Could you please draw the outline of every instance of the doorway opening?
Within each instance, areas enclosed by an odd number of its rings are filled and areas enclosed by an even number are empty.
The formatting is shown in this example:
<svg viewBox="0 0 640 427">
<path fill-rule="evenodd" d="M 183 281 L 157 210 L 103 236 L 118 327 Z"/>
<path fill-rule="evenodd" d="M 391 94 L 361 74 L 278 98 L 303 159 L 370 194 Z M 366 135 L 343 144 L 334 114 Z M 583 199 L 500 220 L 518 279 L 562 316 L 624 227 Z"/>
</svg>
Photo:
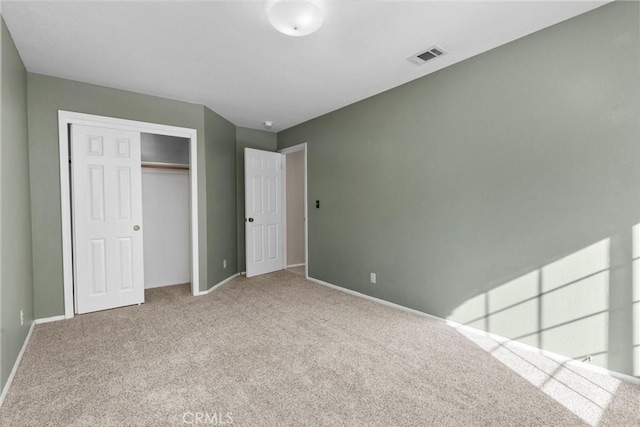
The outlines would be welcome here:
<svg viewBox="0 0 640 427">
<path fill-rule="evenodd" d="M 309 278 L 308 231 L 307 174 L 307 143 L 302 143 L 279 151 L 283 156 L 283 203 L 284 207 L 283 246 L 283 254 L 284 268 L 294 273 Z"/>
<path fill-rule="evenodd" d="M 286 269 L 308 278 L 309 270 L 308 239 L 307 172 L 307 143 L 302 143 L 295 146 L 284 149 L 276 153 L 248 148 L 244 148 L 245 162 L 245 230 L 246 252 L 246 278 Z"/>
<path fill-rule="evenodd" d="M 152 135 L 144 138 L 166 139 L 171 138 L 181 138 L 183 144 L 188 143 L 188 152 L 183 152 L 180 161 L 174 162 L 159 158 L 142 159 L 136 167 L 150 171 L 143 174 L 150 176 L 155 174 L 151 181 L 151 187 L 163 186 L 156 180 L 159 170 L 167 172 L 171 169 L 173 175 L 161 177 L 161 181 L 167 179 L 184 190 L 185 180 L 188 185 L 187 194 L 188 208 L 178 213 L 173 212 L 174 216 L 184 216 L 187 211 L 189 223 L 186 227 L 188 236 L 190 255 L 188 261 L 192 295 L 199 295 L 198 205 L 197 200 L 198 179 L 197 174 L 197 133 L 195 129 L 185 128 L 107 117 L 64 111 L 58 112 L 59 135 L 62 232 L 63 277 L 65 318 L 72 318 L 77 311 L 74 292 L 73 238 L 71 169 L 69 164 L 70 152 L 70 137 L 73 126 L 86 126 L 135 133 L 140 138 L 144 135 Z M 127 145 L 121 144 L 122 140 L 116 139 L 117 150 Z M 141 227 L 136 224 L 132 229 L 137 232 Z M 122 153 L 118 152 L 115 157 L 127 152 L 125 149 Z M 139 259 L 136 268 L 141 268 Z M 180 274 L 185 275 L 184 267 Z M 124 271 L 121 265 L 119 271 Z M 122 265 L 128 266 L 126 262 Z M 154 202 L 153 197 L 150 203 Z M 184 192 L 181 197 L 185 197 Z M 96 248 L 100 248 L 99 243 Z"/>
</svg>

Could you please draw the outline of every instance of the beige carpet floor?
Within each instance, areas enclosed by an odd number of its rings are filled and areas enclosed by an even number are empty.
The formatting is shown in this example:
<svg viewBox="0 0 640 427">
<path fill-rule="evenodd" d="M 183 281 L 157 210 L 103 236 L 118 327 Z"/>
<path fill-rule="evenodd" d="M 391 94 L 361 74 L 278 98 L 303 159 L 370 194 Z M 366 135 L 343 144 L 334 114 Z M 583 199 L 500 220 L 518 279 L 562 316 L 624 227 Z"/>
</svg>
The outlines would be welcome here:
<svg viewBox="0 0 640 427">
<path fill-rule="evenodd" d="M 206 296 L 192 297 L 185 285 L 149 290 L 145 305 L 100 312 L 37 326 L 0 413 L 1 426 L 231 425 L 246 426 L 425 426 L 640 425 L 640 388 L 614 379 L 545 359 L 536 360 L 519 349 L 433 321 L 315 284 L 293 273 L 284 271 L 250 279 L 239 277 Z"/>
<path fill-rule="evenodd" d="M 302 266 L 291 267 L 287 268 L 287 271 L 289 271 L 295 274 L 305 276 L 305 265 L 300 265 Z"/>
</svg>

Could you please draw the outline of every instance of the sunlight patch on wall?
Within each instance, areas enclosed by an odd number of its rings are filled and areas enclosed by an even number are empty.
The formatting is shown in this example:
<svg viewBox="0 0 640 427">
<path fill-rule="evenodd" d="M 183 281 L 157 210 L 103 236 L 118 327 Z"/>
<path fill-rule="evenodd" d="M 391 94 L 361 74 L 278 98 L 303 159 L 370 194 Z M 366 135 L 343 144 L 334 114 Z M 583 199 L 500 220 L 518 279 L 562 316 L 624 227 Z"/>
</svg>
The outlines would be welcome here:
<svg viewBox="0 0 640 427">
<path fill-rule="evenodd" d="M 640 376 L 640 224 L 636 224 L 632 229 L 633 242 L 632 257 L 633 281 L 632 305 L 633 339 L 632 343 L 633 347 L 633 375 Z"/>
<path fill-rule="evenodd" d="M 447 319 L 463 324 L 483 330 L 486 330 L 486 322 L 487 318 L 486 313 L 486 303 L 487 295 L 483 293 L 466 301 L 455 309 L 454 309 L 452 313 Z"/>
<path fill-rule="evenodd" d="M 549 264 L 542 268 L 543 282 L 543 291 L 549 291 L 555 289 L 568 283 L 574 282 L 598 272 L 608 270 L 609 266 L 609 239 L 605 239 Z"/>
<path fill-rule="evenodd" d="M 499 286 L 470 298 L 455 309 L 446 319 L 471 327 L 572 358 L 581 360 L 591 356 L 591 363 L 603 367 L 608 366 L 609 286 L 610 254 L 610 239 L 604 239 L 598 242 Z"/>
<path fill-rule="evenodd" d="M 489 291 L 487 295 L 489 300 L 487 321 L 488 325 L 487 331 L 510 339 L 517 338 L 524 343 L 539 347 L 539 321 L 538 317 L 539 307 L 539 270 L 530 273 Z"/>
<path fill-rule="evenodd" d="M 571 357 L 579 359 L 591 356 L 593 364 L 607 368 L 608 331 L 609 319 L 609 270 L 610 266 L 609 239 L 605 239 L 546 266 L 542 268 L 541 328 L 543 332 L 541 348 Z"/>
</svg>

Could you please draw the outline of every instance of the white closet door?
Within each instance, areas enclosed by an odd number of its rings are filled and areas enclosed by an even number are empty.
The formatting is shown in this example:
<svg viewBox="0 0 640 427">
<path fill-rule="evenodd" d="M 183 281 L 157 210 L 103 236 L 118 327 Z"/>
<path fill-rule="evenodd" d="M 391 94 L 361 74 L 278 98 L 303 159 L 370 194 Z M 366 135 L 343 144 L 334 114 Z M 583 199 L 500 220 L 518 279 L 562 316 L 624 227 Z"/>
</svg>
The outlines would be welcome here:
<svg viewBox="0 0 640 427">
<path fill-rule="evenodd" d="M 245 221 L 246 243 L 246 276 L 250 277 L 283 269 L 283 246 L 282 242 L 283 234 L 282 177 L 282 154 L 245 148 Z"/>
<path fill-rule="evenodd" d="M 141 170 L 140 133 L 91 126 L 73 125 L 71 133 L 73 232 L 76 312 L 83 313 L 142 303 L 144 299 Z"/>
</svg>

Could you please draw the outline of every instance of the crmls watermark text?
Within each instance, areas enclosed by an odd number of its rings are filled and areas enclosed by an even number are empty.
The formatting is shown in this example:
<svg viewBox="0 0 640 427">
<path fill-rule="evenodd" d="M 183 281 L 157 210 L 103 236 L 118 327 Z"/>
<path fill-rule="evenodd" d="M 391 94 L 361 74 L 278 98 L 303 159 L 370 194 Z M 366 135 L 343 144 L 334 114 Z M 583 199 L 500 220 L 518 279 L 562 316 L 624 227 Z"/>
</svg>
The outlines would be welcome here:
<svg viewBox="0 0 640 427">
<path fill-rule="evenodd" d="M 215 412 L 211 413 L 207 412 L 185 412 L 182 417 L 183 423 L 191 425 L 207 425 L 222 426 L 229 425 L 233 424 L 233 414 L 230 412 L 225 413 L 219 412 Z"/>
</svg>

